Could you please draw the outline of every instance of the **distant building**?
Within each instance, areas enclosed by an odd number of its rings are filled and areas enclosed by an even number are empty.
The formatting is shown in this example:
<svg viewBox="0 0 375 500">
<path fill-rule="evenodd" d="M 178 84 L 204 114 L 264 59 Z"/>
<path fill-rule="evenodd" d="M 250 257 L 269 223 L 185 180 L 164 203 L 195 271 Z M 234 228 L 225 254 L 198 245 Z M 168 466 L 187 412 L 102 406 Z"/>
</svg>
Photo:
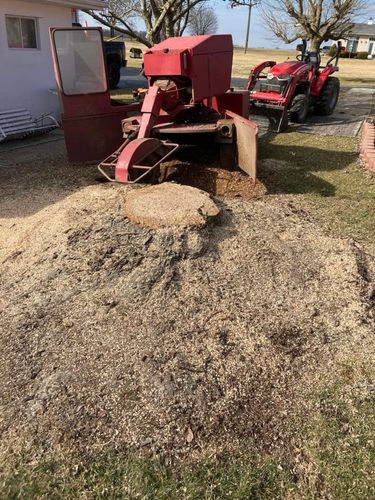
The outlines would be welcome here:
<svg viewBox="0 0 375 500">
<path fill-rule="evenodd" d="M 102 10 L 108 2 L 100 0 L 0 0 L 0 111 L 18 108 L 26 108 L 35 116 L 47 113 L 59 116 L 59 105 L 58 96 L 50 91 L 56 87 L 54 76 L 53 64 L 49 38 L 49 27 L 57 27 L 72 26 L 72 22 L 77 22 L 77 9 L 83 8 Z"/>
<path fill-rule="evenodd" d="M 368 19 L 367 23 L 356 23 L 345 38 L 341 41 L 347 52 L 367 52 L 370 56 L 375 57 L 375 23 L 372 17 Z"/>
</svg>

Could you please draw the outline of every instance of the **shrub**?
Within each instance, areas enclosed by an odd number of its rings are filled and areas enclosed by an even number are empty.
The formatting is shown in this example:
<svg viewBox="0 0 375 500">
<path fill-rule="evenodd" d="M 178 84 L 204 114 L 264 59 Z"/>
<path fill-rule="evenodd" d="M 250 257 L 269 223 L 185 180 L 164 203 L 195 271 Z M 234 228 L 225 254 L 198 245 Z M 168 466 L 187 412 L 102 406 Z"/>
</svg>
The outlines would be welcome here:
<svg viewBox="0 0 375 500">
<path fill-rule="evenodd" d="M 332 44 L 328 52 L 328 56 L 330 57 L 334 57 L 332 56 L 336 55 L 337 48 L 336 44 Z"/>
<path fill-rule="evenodd" d="M 356 59 L 367 59 L 368 55 L 368 52 L 362 51 L 360 52 L 358 52 L 356 56 Z"/>
<path fill-rule="evenodd" d="M 344 52 L 339 56 L 342 58 L 354 58 L 358 55 L 357 54 L 356 52 L 352 52 L 350 53 L 346 51 Z"/>
</svg>

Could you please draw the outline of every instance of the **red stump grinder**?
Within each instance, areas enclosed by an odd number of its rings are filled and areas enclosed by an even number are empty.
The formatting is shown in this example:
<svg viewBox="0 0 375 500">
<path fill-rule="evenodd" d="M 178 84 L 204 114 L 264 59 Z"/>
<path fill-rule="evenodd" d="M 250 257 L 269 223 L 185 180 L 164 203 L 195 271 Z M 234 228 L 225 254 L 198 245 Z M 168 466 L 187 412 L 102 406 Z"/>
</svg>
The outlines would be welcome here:
<svg viewBox="0 0 375 500">
<path fill-rule="evenodd" d="M 74 161 L 101 160 L 99 169 L 108 179 L 120 182 L 137 182 L 153 176 L 163 162 L 170 159 L 181 148 L 197 143 L 217 146 L 220 150 L 221 164 L 230 167 L 238 166 L 255 180 L 256 176 L 257 142 L 258 127 L 248 119 L 249 91 L 233 91 L 230 87 L 233 49 L 231 35 L 216 35 L 170 38 L 153 47 L 144 54 L 144 73 L 148 81 L 148 90 L 142 102 L 120 104 L 111 99 L 103 54 L 102 35 L 100 28 L 53 28 L 51 34 L 56 76 L 63 110 L 62 118 L 69 159 Z"/>
<path fill-rule="evenodd" d="M 266 61 L 253 68 L 249 77 L 247 88 L 250 92 L 250 114 L 265 115 L 269 120 L 271 130 L 278 132 L 286 130 L 288 126 L 288 121 L 299 123 L 304 122 L 310 109 L 321 115 L 330 115 L 334 111 L 339 95 L 340 83 L 338 78 L 330 76 L 339 69 L 337 65 L 341 49 L 339 42 L 337 46 L 337 53 L 329 59 L 325 66 L 321 66 L 320 52 L 311 52 L 306 50 L 306 39 L 302 43 L 296 47 L 302 53 L 297 56 L 297 60 L 278 63 L 274 61 Z"/>
</svg>

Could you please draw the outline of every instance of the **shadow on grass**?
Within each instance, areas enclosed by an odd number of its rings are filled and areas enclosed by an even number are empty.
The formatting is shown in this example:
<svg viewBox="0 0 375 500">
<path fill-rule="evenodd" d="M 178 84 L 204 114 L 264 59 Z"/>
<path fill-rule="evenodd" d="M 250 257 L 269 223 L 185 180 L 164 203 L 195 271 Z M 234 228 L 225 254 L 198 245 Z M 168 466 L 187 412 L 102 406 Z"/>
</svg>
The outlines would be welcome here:
<svg viewBox="0 0 375 500">
<path fill-rule="evenodd" d="M 346 150 L 341 145 L 351 143 L 351 139 L 332 137 L 332 140 L 324 137 L 318 139 L 314 136 L 305 135 L 290 131 L 279 135 L 268 134 L 259 140 L 259 159 L 263 160 L 258 171 L 258 178 L 266 187 L 268 192 L 272 194 L 303 194 L 312 193 L 327 197 L 336 195 L 336 184 L 324 178 L 324 173 L 343 170 L 356 161 L 356 153 L 352 150 Z"/>
</svg>

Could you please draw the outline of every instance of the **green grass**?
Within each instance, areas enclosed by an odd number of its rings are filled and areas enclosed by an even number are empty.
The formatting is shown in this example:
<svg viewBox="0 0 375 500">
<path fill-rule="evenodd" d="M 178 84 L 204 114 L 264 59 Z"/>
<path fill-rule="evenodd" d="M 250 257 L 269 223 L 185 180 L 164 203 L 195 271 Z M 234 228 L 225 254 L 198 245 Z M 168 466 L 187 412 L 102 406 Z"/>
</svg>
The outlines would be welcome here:
<svg viewBox="0 0 375 500">
<path fill-rule="evenodd" d="M 342 364 L 341 369 L 333 382 L 320 389 L 319 394 L 311 394 L 311 401 L 315 402 L 316 412 L 306 417 L 296 432 L 299 438 L 305 445 L 305 452 L 309 457 L 310 467 L 315 468 L 315 478 L 314 483 L 310 485 L 318 496 L 326 498 L 353 499 L 374 498 L 375 492 L 375 395 L 373 382 L 374 378 L 373 367 L 359 366 L 357 359 Z"/>
<path fill-rule="evenodd" d="M 356 139 L 344 137 L 329 137 L 298 133 L 293 131 L 276 135 L 269 135 L 260 139 L 260 159 L 270 158 L 282 161 L 278 164 L 259 168 L 259 175 L 261 180 L 266 186 L 269 193 L 276 195 L 288 195 L 298 199 L 298 202 L 309 207 L 312 214 L 335 233 L 339 234 L 344 233 L 373 243 L 375 231 L 375 177 L 364 170 L 359 164 L 356 152 Z"/>
<path fill-rule="evenodd" d="M 371 393 L 362 399 L 352 394 L 347 395 L 341 387 L 333 387 L 325 390 L 321 398 L 320 404 L 322 413 L 316 421 L 313 433 L 320 436 L 319 441 L 310 450 L 315 459 L 322 479 L 319 487 L 330 492 L 334 498 L 369 498 L 375 494 L 375 478 L 374 474 L 375 458 L 375 437 L 374 433 L 375 425 L 375 395 Z"/>
<path fill-rule="evenodd" d="M 132 89 L 126 89 L 120 88 L 122 89 L 116 89 L 111 91 L 111 98 L 117 100 L 121 101 L 125 101 L 126 105 L 128 103 L 134 102 L 133 94 L 132 93 Z"/>
<path fill-rule="evenodd" d="M 225 456 L 218 459 L 210 458 L 190 465 L 185 463 L 172 465 L 160 458 L 141 458 L 129 454 L 108 452 L 94 457 L 72 457 L 61 459 L 42 459 L 36 463 L 28 461 L 24 458 L 14 465 L 13 469 L 2 475 L 0 486 L 0 497 L 9 499 L 22 498 L 75 498 L 84 496 L 86 498 L 129 498 L 178 500 L 183 499 L 217 499 L 284 498 L 286 494 L 295 488 L 291 475 L 272 459 L 259 463 L 254 458 L 239 456 L 233 457 Z"/>
<path fill-rule="evenodd" d="M 273 456 L 253 452 L 245 449 L 240 454 L 206 458 L 198 461 L 171 461 L 161 457 L 142 457 L 134 453 L 107 451 L 94 456 L 67 455 L 58 457 L 50 455 L 39 458 L 18 457 L 16 461 L 10 462 L 0 471 L 0 497 L 10 499 L 22 498 L 33 499 L 59 499 L 88 498 L 162 500 L 194 500 L 315 498 L 363 499 L 375 496 L 375 476 L 373 472 L 375 465 L 375 395 L 372 382 L 374 373 L 364 369 L 362 375 L 358 378 L 356 362 L 344 364 L 333 382 L 309 393 L 310 410 L 303 410 L 294 421 L 289 421 L 290 442 L 285 442 L 285 449 L 272 452 Z"/>
</svg>

